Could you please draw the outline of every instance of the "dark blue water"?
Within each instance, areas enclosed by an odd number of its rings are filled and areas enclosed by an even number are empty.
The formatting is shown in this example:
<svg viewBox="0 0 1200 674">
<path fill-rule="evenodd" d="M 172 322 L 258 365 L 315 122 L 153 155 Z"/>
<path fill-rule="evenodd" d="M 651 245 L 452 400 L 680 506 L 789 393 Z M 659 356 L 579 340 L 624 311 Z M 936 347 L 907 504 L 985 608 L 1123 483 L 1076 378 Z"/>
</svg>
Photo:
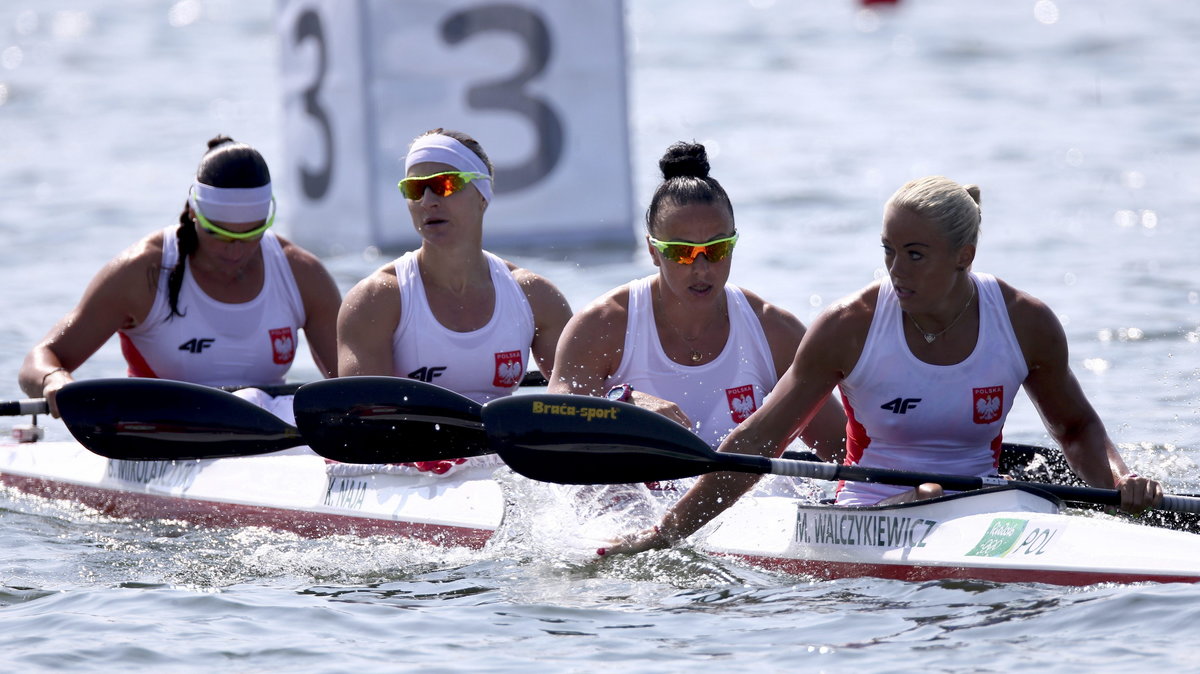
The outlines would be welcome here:
<svg viewBox="0 0 1200 674">
<path fill-rule="evenodd" d="M 1194 274 L 1200 239 L 1195 206 L 1200 196 L 1200 99 L 1196 63 L 1200 13 L 1170 0 L 990 3 L 909 0 L 890 13 L 869 13 L 850 3 L 628 1 L 632 168 L 640 209 L 655 183 L 655 160 L 671 141 L 694 138 L 710 145 L 716 174 L 732 195 L 743 235 L 732 278 L 806 319 L 878 274 L 880 206 L 895 187 L 914 176 L 937 173 L 983 186 L 985 232 L 976 269 L 996 274 L 1050 303 L 1067 328 L 1073 369 L 1132 465 L 1183 492 L 1200 486 L 1200 286 Z M 1190 627 L 1200 619 L 1200 590 L 1191 586 L 1106 586 L 1078 589 L 962 582 L 818 581 L 769 573 L 682 549 L 589 564 L 532 536 L 512 536 L 484 551 L 445 550 L 391 539 L 305 539 L 263 530 L 207 530 L 170 522 L 133 523 L 101 517 L 79 507 L 3 492 L 0 497 L 0 670 L 9 671 L 423 671 L 827 671 L 832 672 L 1193 670 L 1198 655 Z M 0 5 L 0 369 L 0 399 L 20 398 L 15 377 L 23 354 L 73 303 L 101 265 L 139 236 L 174 220 L 206 138 L 221 131 L 281 157 L 277 47 L 271 6 L 265 3 L 8 1 Z M 502 251 L 553 279 L 575 306 L 651 268 L 631 239 L 628 251 Z M 1010 419 L 1007 440 L 1045 442 L 1035 411 L 1021 402 Z M 326 260 L 344 290 L 380 263 L 368 255 Z M 117 376 L 124 371 L 113 343 L 80 370 L 79 377 Z M 307 361 L 293 372 L 298 381 L 316 378 Z"/>
</svg>

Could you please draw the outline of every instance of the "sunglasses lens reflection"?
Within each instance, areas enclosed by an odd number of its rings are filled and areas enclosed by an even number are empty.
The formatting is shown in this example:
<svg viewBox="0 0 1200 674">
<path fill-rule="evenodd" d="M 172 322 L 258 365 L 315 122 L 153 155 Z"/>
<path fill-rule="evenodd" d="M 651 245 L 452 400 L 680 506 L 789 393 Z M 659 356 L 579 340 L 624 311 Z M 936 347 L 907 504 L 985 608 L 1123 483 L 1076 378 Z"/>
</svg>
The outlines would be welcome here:
<svg viewBox="0 0 1200 674">
<path fill-rule="evenodd" d="M 400 182 L 400 186 L 405 198 L 415 201 L 421 199 L 426 189 L 432 190 L 434 194 L 440 197 L 447 197 L 462 189 L 467 182 L 462 176 L 454 174 L 443 174 L 417 179 L 406 179 Z"/>
<path fill-rule="evenodd" d="M 707 260 L 712 263 L 719 262 L 728 256 L 733 249 L 734 241 L 729 240 L 702 245 L 667 244 L 662 252 L 667 259 L 674 262 L 687 265 L 692 264 L 699 255 L 704 254 Z"/>
</svg>

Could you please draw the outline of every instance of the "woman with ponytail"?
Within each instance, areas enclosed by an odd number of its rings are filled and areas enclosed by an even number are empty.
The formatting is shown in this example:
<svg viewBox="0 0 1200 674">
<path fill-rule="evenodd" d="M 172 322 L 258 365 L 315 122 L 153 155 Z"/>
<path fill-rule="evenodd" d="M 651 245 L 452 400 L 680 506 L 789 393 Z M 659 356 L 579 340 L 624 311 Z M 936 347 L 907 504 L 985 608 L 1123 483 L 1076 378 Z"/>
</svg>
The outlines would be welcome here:
<svg viewBox="0 0 1200 674">
<path fill-rule="evenodd" d="M 80 301 L 26 356 L 18 379 L 27 395 L 45 397 L 56 417 L 55 393 L 72 380 L 71 373 L 117 332 L 130 376 L 164 378 L 214 386 L 265 386 L 282 384 L 293 361 L 299 330 L 303 329 L 316 365 L 325 376 L 333 376 L 336 365 L 336 316 L 341 294 L 318 258 L 271 231 L 276 208 L 268 166 L 256 149 L 221 135 L 210 140 L 177 224 L 148 235 L 108 263 L 91 282 Z"/>
<path fill-rule="evenodd" d="M 730 198 L 717 180 L 709 175 L 710 167 L 704 145 L 680 142 L 670 146 L 658 163 L 663 176 L 646 213 L 646 250 L 659 272 L 618 287 L 593 302 L 570 321 L 561 337 L 549 392 L 606 396 L 652 409 L 694 430 L 713 447 L 762 404 L 788 367 L 806 328 L 793 314 L 753 293 L 728 283 L 738 233 Z M 845 418 L 837 404 L 829 401 L 801 435 L 806 444 L 828 459 L 837 457 L 843 446 Z"/>
</svg>

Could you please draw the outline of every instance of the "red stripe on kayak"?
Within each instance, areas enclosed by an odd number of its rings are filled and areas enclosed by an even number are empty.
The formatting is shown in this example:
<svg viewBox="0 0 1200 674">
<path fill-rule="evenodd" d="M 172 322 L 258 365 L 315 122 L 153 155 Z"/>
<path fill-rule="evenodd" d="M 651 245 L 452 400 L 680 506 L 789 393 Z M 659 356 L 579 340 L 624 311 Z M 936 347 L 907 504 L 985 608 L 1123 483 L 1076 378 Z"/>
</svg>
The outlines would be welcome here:
<svg viewBox="0 0 1200 674">
<path fill-rule="evenodd" d="M 1148 572 L 1128 572 L 1071 571 L 1015 568 L 888 564 L 826 561 L 764 557 L 751 555 L 725 554 L 721 556 L 741 559 L 759 568 L 796 575 L 813 576 L 824 579 L 853 578 L 865 576 L 906 581 L 957 580 L 977 580 L 1002 582 L 1038 583 L 1071 586 L 1085 586 L 1103 583 L 1172 582 L 1189 583 L 1200 582 L 1200 575 L 1176 575 Z"/>
<path fill-rule="evenodd" d="M 491 530 L 436 524 L 397 521 L 377 518 L 179 498 L 101 488 L 5 473 L 0 475 L 0 482 L 32 495 L 81 503 L 109 516 L 132 519 L 174 519 L 205 526 L 230 527 L 255 526 L 290 532 L 313 538 L 335 535 L 394 536 L 419 540 L 442 546 L 481 549 L 492 535 Z"/>
</svg>

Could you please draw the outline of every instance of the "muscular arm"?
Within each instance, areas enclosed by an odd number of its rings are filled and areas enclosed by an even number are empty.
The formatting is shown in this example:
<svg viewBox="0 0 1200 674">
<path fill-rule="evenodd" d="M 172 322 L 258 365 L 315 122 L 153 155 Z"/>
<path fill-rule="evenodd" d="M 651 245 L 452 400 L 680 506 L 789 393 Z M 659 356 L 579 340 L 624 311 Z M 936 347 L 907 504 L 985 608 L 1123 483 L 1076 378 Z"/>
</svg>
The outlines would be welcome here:
<svg viewBox="0 0 1200 674">
<path fill-rule="evenodd" d="M 281 242 L 298 287 L 304 307 L 306 319 L 303 328 L 314 362 L 325 378 L 337 376 L 337 320 L 341 299 L 340 292 L 331 276 L 315 255 L 281 238 Z"/>
<path fill-rule="evenodd" d="M 1028 295 L 1017 293 L 1010 303 L 1010 314 L 1028 365 L 1029 373 L 1024 383 L 1024 388 L 1040 414 L 1049 433 L 1060 444 L 1073 470 L 1089 485 L 1111 489 L 1118 478 L 1128 472 L 1097 413 L 1086 398 L 1078 381 L 1070 369 L 1066 336 L 1059 322 L 1049 308 Z"/>
<path fill-rule="evenodd" d="M 755 294 L 743 290 L 751 305 L 758 314 L 771 349 L 777 380 L 781 380 L 791 367 L 802 339 L 806 333 L 806 328 L 801 321 L 788 311 L 763 301 Z M 800 438 L 822 458 L 828 461 L 840 461 L 845 455 L 846 417 L 840 405 L 831 397 L 827 397 L 815 415 L 800 433 Z"/>
<path fill-rule="evenodd" d="M 1118 488 L 1121 492 L 1122 508 L 1131 512 L 1138 512 L 1161 501 L 1161 486 L 1155 481 L 1135 476 L 1130 472 L 1109 436 L 1103 423 L 1085 395 L 1069 364 L 1067 340 L 1061 325 L 1050 309 L 1033 297 L 1004 285 L 1004 291 L 1013 325 L 1029 369 L 1024 388 L 1041 416 L 1049 433 L 1061 446 L 1069 464 L 1078 476 L 1091 486 L 1103 488 Z"/>
<path fill-rule="evenodd" d="M 392 376 L 394 367 L 392 338 L 399 323 L 401 311 L 399 289 L 393 266 L 389 264 L 354 286 L 347 294 L 338 312 L 337 323 L 337 372 L 339 376 L 371 375 Z"/>
<path fill-rule="evenodd" d="M 624 338 L 628 317 L 628 288 L 623 286 L 598 299 L 568 321 L 558 341 L 555 365 L 547 390 L 551 393 L 599 395 L 604 393 L 607 381 L 619 365 L 624 347 Z"/>
<path fill-rule="evenodd" d="M 27 395 L 47 398 L 53 416 L 59 416 L 55 400 L 57 391 L 73 380 L 70 374 L 87 360 L 119 329 L 135 327 L 145 319 L 153 303 L 161 260 L 161 232 L 145 238 L 105 265 L 91 281 L 77 306 L 59 321 L 27 355 L 19 372 L 19 384 Z"/>
<path fill-rule="evenodd" d="M 832 390 L 845 375 L 837 365 L 845 358 L 843 328 L 826 313 L 817 319 L 797 350 L 793 362 L 763 406 L 733 430 L 718 451 L 776 457 L 816 417 L 826 403 Z M 686 538 L 730 506 L 758 481 L 759 476 L 736 473 L 712 473 L 704 476 L 670 509 L 660 526 L 658 545 Z"/>
<path fill-rule="evenodd" d="M 557 347 L 565 327 L 572 316 L 572 311 L 566 299 L 558 289 L 546 279 L 525 269 L 514 269 L 514 275 L 527 298 L 534 314 L 535 330 L 531 351 L 541 373 L 549 379 L 554 368 Z"/>
</svg>

